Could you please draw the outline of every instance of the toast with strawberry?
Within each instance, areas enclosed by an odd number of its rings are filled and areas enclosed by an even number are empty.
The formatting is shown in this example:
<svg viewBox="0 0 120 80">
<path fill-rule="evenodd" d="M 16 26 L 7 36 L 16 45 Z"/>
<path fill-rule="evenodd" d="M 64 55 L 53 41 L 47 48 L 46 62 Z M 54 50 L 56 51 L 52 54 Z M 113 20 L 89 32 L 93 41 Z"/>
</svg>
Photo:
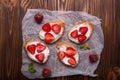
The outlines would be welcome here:
<svg viewBox="0 0 120 80">
<path fill-rule="evenodd" d="M 69 66 L 74 67 L 78 64 L 79 60 L 79 54 L 76 48 L 69 44 L 70 43 L 64 42 L 60 42 L 56 44 L 57 51 L 57 55 L 60 61 L 66 65 Z"/>
<path fill-rule="evenodd" d="M 27 41 L 23 44 L 24 48 L 27 53 L 28 57 L 34 61 L 38 62 L 39 63 L 45 63 L 48 59 L 49 54 L 49 50 L 47 46 L 39 41 L 35 40 L 29 40 Z"/>
<path fill-rule="evenodd" d="M 68 34 L 68 38 L 73 42 L 77 44 L 81 44 L 86 42 L 91 36 L 94 30 L 94 27 L 92 23 L 88 22 L 80 22 L 76 24 L 69 30 Z"/>
<path fill-rule="evenodd" d="M 57 21 L 53 21 L 45 23 L 41 28 L 39 32 L 39 35 L 40 39 L 44 40 L 45 43 L 51 43 L 55 42 L 62 37 L 63 34 L 65 29 L 65 25 L 64 22 L 63 22 L 59 20 L 55 20 Z"/>
</svg>

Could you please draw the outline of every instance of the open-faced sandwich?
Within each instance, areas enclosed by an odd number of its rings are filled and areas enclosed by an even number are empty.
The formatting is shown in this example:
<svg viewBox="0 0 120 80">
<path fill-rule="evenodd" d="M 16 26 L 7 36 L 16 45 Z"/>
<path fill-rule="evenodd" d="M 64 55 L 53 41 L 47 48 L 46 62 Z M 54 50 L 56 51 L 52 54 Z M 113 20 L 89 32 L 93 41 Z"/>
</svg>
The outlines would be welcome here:
<svg viewBox="0 0 120 80">
<path fill-rule="evenodd" d="M 57 51 L 57 55 L 60 61 L 65 64 L 69 66 L 74 67 L 78 64 L 79 60 L 79 54 L 76 48 L 69 44 L 70 43 L 62 42 L 58 42 L 56 45 Z"/>
<path fill-rule="evenodd" d="M 81 44 L 87 41 L 91 36 L 94 30 L 94 27 L 92 23 L 88 22 L 80 22 L 76 24 L 75 24 L 70 30 L 68 33 L 68 38 L 73 42 L 77 44 Z"/>
<path fill-rule="evenodd" d="M 25 50 L 26 50 L 28 57 L 34 61 L 38 62 L 39 63 L 45 63 L 48 59 L 49 54 L 49 50 L 47 46 L 39 41 L 35 40 L 29 40 L 25 42 L 24 45 L 23 45 Z"/>
<path fill-rule="evenodd" d="M 39 32 L 39 35 L 40 39 L 44 40 L 44 42 L 48 43 L 52 43 L 56 41 L 61 38 L 64 32 L 65 26 L 64 22 L 63 22 L 59 20 L 55 20 L 57 21 L 53 21 L 45 23 L 41 28 Z"/>
</svg>

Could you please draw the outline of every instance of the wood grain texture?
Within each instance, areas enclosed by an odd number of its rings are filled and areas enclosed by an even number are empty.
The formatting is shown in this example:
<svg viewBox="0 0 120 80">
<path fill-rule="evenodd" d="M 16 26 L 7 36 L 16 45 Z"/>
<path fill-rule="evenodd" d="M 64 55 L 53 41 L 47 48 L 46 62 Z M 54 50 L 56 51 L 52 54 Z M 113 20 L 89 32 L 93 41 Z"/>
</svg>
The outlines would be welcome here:
<svg viewBox="0 0 120 80">
<path fill-rule="evenodd" d="M 50 80 L 106 80 L 106 77 L 110 68 L 116 66 L 120 66 L 120 53 L 119 55 L 120 49 L 120 0 L 0 0 L 0 80 L 29 80 L 23 76 L 20 71 L 22 62 L 22 34 L 21 27 L 22 29 L 21 22 L 28 8 L 29 9 L 41 9 L 58 10 L 62 10 L 69 11 L 67 10 L 79 11 L 83 11 L 91 14 L 96 16 L 100 18 L 102 23 L 102 28 L 104 33 L 104 37 L 105 43 L 103 51 L 101 57 L 101 61 L 96 72 L 99 76 L 97 78 L 93 78 L 86 76 L 82 76 L 80 75 L 63 77 L 47 79 Z"/>
</svg>

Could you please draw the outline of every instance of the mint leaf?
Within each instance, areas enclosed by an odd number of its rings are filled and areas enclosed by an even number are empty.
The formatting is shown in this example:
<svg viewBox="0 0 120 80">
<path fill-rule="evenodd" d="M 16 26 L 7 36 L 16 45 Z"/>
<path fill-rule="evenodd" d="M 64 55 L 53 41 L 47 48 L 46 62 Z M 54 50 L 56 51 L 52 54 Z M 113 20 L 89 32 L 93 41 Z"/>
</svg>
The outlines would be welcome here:
<svg viewBox="0 0 120 80">
<path fill-rule="evenodd" d="M 34 73 L 37 71 L 33 68 L 33 63 L 30 63 L 28 67 L 29 72 Z"/>
<path fill-rule="evenodd" d="M 86 50 L 90 50 L 90 48 L 86 45 L 82 45 L 84 46 L 80 46 L 80 49 Z"/>
<path fill-rule="evenodd" d="M 37 71 L 34 69 L 29 69 L 29 72 L 34 73 Z"/>
</svg>

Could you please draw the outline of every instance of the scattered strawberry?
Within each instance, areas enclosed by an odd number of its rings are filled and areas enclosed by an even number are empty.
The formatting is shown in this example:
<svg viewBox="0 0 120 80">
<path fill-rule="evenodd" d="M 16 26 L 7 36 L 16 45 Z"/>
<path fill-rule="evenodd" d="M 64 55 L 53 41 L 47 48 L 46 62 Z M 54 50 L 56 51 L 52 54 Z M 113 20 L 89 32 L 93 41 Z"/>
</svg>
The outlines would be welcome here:
<svg viewBox="0 0 120 80">
<path fill-rule="evenodd" d="M 67 47 L 66 52 L 66 56 L 71 57 L 72 57 L 76 54 L 76 50 L 75 49 L 71 47 Z"/>
<path fill-rule="evenodd" d="M 35 56 L 38 61 L 42 63 L 44 59 L 44 57 L 45 57 L 43 53 L 40 53 Z"/>
<path fill-rule="evenodd" d="M 78 30 L 73 31 L 70 35 L 72 36 L 70 37 L 77 38 L 78 36 Z"/>
<path fill-rule="evenodd" d="M 59 59 L 62 60 L 65 56 L 65 52 L 59 51 L 57 55 L 58 55 Z"/>
<path fill-rule="evenodd" d="M 46 46 L 43 45 L 39 43 L 37 45 L 37 52 L 39 53 L 43 51 L 44 49 L 45 51 Z"/>
<path fill-rule="evenodd" d="M 87 27 L 82 27 L 78 30 L 82 33 L 81 34 L 85 35 L 83 34 L 87 34 L 85 33 L 89 30 L 88 29 Z"/>
<path fill-rule="evenodd" d="M 98 55 L 96 54 L 90 54 L 89 57 L 90 62 L 93 63 L 98 61 Z"/>
<path fill-rule="evenodd" d="M 53 41 L 54 40 L 54 36 L 50 33 L 46 33 L 45 36 L 44 42 L 45 41 L 47 43 L 49 43 Z"/>
<path fill-rule="evenodd" d="M 76 59 L 75 61 L 74 57 L 73 57 L 69 59 L 68 62 L 69 63 L 72 65 L 76 65 Z"/>
<path fill-rule="evenodd" d="M 42 26 L 42 30 L 46 32 L 50 32 L 51 31 L 51 27 L 49 23 L 47 23 Z"/>
<path fill-rule="evenodd" d="M 38 13 L 34 16 L 35 21 L 39 24 L 42 22 L 43 18 L 44 18 L 42 14 Z"/>
<path fill-rule="evenodd" d="M 42 72 L 42 76 L 46 78 L 50 77 L 51 75 L 51 70 L 47 68 L 44 68 Z"/>
<path fill-rule="evenodd" d="M 53 26 L 52 24 L 52 29 L 56 34 L 60 33 L 61 29 L 61 26 L 58 24 L 54 24 Z"/>
<path fill-rule="evenodd" d="M 36 53 L 35 52 L 36 47 L 33 43 L 32 45 L 28 45 L 27 48 L 28 51 L 32 54 Z"/>
<path fill-rule="evenodd" d="M 78 38 L 79 43 L 80 42 L 84 42 L 86 40 L 86 36 L 82 35 L 79 35 Z"/>
</svg>

